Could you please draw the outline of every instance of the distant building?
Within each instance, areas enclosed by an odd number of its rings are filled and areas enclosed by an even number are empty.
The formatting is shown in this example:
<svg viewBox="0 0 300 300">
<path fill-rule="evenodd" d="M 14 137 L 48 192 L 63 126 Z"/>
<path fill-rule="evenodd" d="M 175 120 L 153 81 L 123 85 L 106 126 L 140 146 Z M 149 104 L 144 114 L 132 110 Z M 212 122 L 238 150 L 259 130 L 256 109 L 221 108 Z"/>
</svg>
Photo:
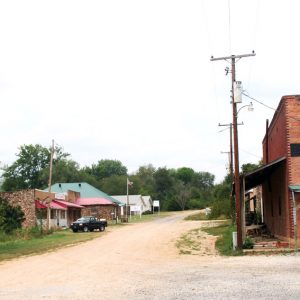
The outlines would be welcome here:
<svg viewBox="0 0 300 300">
<path fill-rule="evenodd" d="M 133 195 L 129 195 L 128 198 L 130 207 L 135 207 L 135 208 L 139 207 L 142 214 L 143 213 L 147 211 L 152 211 L 152 200 L 151 196 Z M 113 198 L 121 202 L 125 205 L 127 205 L 127 195 L 114 195 Z"/>
</svg>

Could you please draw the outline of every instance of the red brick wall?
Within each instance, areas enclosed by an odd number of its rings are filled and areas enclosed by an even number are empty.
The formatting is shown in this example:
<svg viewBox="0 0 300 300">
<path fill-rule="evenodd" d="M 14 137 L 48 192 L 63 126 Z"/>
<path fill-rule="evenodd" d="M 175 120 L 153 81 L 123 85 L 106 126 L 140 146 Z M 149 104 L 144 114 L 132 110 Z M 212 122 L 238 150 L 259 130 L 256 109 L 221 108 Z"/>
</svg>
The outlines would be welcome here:
<svg viewBox="0 0 300 300">
<path fill-rule="evenodd" d="M 89 206 L 84 206 L 86 207 L 82 209 L 82 216 L 94 216 L 98 218 L 104 218 L 108 220 L 113 220 L 111 219 L 115 216 L 111 214 L 112 212 L 115 213 L 117 207 L 113 205 L 91 205 Z"/>
<path fill-rule="evenodd" d="M 290 157 L 290 143 L 300 143 L 300 121 L 295 119 L 300 119 L 300 96 L 283 96 L 281 101 L 269 127 L 268 139 L 265 136 L 263 143 L 263 159 L 266 164 L 266 141 L 268 140 L 268 162 L 271 162 L 281 157 L 285 156 L 287 159 L 284 170 L 281 170 L 281 176 L 279 171 L 271 176 L 270 182 L 263 185 L 263 193 L 265 204 L 265 219 L 268 226 L 274 233 L 274 234 L 292 241 L 294 237 L 293 218 L 292 195 L 287 186 L 294 184 L 300 186 L 300 157 Z M 281 209 L 284 209 L 280 218 L 278 215 L 278 194 L 283 197 Z M 269 186 L 270 184 L 272 192 L 270 192 Z M 271 212 L 273 208 L 273 217 Z M 285 230 L 282 229 L 284 226 Z"/>
</svg>

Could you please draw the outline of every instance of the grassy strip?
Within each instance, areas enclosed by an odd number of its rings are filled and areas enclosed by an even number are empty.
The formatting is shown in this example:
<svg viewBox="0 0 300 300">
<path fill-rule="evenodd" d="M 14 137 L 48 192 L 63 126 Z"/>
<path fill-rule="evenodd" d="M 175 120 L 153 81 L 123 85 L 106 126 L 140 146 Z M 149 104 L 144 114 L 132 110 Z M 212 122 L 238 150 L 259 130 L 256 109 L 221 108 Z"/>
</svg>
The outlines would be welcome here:
<svg viewBox="0 0 300 300">
<path fill-rule="evenodd" d="M 193 214 L 186 217 L 185 218 L 184 220 L 191 221 L 197 221 L 208 220 L 207 215 L 204 213 L 200 212 L 200 213 Z"/>
<path fill-rule="evenodd" d="M 81 233 L 76 233 L 76 234 L 69 230 L 65 230 L 63 231 L 57 231 L 52 234 L 43 236 L 38 238 L 26 239 L 19 239 L 0 243 L 0 261 L 16 258 L 21 256 L 42 253 L 50 251 L 66 246 L 90 240 L 97 237 L 101 236 L 101 233 L 97 232 Z"/>
<path fill-rule="evenodd" d="M 224 222 L 224 223 L 219 226 L 215 227 L 211 227 L 203 228 L 203 232 L 204 231 L 211 235 L 218 236 L 218 238 L 216 242 L 216 248 L 219 252 L 222 255 L 229 256 L 233 256 L 242 255 L 243 251 L 234 251 L 232 247 L 232 231 L 236 231 L 235 226 L 231 225 L 229 220 Z"/>
<path fill-rule="evenodd" d="M 156 211 L 155 214 L 152 214 L 142 215 L 141 219 L 139 215 L 135 215 L 130 218 L 129 219 L 129 223 L 135 223 L 148 222 L 157 219 L 166 217 L 171 215 L 173 213 L 171 212 L 160 212 L 159 215 Z"/>
</svg>

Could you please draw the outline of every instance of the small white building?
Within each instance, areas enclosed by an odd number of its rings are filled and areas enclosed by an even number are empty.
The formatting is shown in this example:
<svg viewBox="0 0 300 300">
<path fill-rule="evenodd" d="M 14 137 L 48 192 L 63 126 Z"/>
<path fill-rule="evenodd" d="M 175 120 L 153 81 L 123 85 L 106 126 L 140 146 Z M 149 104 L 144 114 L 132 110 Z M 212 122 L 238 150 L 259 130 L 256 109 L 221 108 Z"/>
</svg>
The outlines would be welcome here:
<svg viewBox="0 0 300 300">
<path fill-rule="evenodd" d="M 142 214 L 143 213 L 147 211 L 151 211 L 152 209 L 152 201 L 151 196 L 133 195 L 129 195 L 128 198 L 129 205 L 132 209 L 130 210 L 135 213 L 134 214 L 137 212 L 137 208 L 139 207 Z M 121 202 L 125 205 L 127 205 L 127 195 L 113 195 L 112 197 L 117 200 Z"/>
</svg>

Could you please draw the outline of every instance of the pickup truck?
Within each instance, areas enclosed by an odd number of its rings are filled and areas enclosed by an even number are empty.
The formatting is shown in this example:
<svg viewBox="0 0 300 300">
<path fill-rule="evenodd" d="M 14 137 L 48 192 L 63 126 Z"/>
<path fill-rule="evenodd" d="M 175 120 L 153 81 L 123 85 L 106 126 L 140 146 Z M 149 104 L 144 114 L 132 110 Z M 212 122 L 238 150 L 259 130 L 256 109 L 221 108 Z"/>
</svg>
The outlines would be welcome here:
<svg viewBox="0 0 300 300">
<path fill-rule="evenodd" d="M 71 228 L 73 232 L 84 231 L 82 232 L 94 231 L 95 229 L 99 229 L 99 231 L 104 231 L 107 226 L 107 222 L 105 219 L 101 219 L 99 220 L 96 218 L 92 216 L 87 216 L 79 218 L 77 221 L 76 221 L 71 224 L 70 228 Z"/>
</svg>

